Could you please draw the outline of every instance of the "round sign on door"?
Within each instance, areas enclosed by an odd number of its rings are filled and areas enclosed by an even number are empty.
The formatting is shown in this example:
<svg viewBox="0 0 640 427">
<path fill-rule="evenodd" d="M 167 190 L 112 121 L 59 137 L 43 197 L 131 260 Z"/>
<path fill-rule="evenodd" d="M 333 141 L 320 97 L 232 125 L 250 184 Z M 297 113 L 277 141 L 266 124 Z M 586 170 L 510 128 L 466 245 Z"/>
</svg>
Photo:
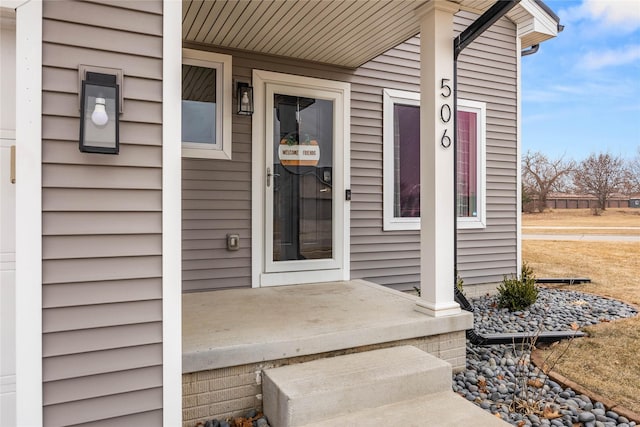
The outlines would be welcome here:
<svg viewBox="0 0 640 427">
<path fill-rule="evenodd" d="M 308 135 L 304 135 L 301 142 L 297 133 L 292 133 L 281 139 L 278 151 L 278 154 L 281 164 L 287 166 L 317 166 L 320 159 L 320 147 L 317 140 Z"/>
</svg>

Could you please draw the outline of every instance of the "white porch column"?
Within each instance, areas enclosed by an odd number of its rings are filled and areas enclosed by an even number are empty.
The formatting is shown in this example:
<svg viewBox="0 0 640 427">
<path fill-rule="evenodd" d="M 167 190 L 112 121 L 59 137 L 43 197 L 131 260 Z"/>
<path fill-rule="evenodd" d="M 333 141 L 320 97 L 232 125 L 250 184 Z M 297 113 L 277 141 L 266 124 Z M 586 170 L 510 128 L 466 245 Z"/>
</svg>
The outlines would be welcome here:
<svg viewBox="0 0 640 427">
<path fill-rule="evenodd" d="M 453 188 L 454 182 L 453 121 L 455 117 L 453 103 L 453 41 L 454 37 L 453 16 L 458 10 L 457 4 L 442 0 L 433 0 L 417 11 L 421 24 L 421 91 L 420 112 L 421 140 L 420 144 L 421 180 L 421 285 L 421 297 L 417 302 L 416 309 L 435 317 L 451 315 L 460 312 L 460 307 L 454 300 L 454 199 Z"/>
</svg>

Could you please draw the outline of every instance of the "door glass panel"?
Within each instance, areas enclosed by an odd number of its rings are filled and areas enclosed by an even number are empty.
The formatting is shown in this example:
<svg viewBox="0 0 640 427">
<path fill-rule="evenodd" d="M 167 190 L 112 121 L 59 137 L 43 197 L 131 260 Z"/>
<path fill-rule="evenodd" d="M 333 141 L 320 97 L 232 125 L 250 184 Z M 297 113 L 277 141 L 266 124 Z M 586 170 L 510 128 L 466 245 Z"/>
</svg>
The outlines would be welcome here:
<svg viewBox="0 0 640 427">
<path fill-rule="evenodd" d="M 273 129 L 273 184 L 271 188 L 273 192 L 273 261 L 328 259 L 333 257 L 333 195 L 332 186 L 333 164 L 334 108 L 333 101 L 313 98 L 274 94 Z"/>
</svg>

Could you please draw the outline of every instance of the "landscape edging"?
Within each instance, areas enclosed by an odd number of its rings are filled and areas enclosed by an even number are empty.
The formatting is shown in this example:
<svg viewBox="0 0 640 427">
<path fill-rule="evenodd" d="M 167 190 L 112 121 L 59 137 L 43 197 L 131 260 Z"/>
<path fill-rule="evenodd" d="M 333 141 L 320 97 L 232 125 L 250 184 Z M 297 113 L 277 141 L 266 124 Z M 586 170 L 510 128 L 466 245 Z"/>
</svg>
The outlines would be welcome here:
<svg viewBox="0 0 640 427">
<path fill-rule="evenodd" d="M 634 412 L 597 393 L 590 390 L 570 379 L 552 370 L 551 372 L 546 373 L 550 379 L 560 384 L 565 387 L 569 387 L 577 393 L 585 395 L 594 401 L 599 401 L 609 410 L 614 411 L 618 414 L 623 416 L 628 419 L 637 423 L 640 423 L 640 414 Z M 542 370 L 544 363 L 540 350 L 535 349 L 531 354 L 531 360 L 534 365 Z"/>
</svg>

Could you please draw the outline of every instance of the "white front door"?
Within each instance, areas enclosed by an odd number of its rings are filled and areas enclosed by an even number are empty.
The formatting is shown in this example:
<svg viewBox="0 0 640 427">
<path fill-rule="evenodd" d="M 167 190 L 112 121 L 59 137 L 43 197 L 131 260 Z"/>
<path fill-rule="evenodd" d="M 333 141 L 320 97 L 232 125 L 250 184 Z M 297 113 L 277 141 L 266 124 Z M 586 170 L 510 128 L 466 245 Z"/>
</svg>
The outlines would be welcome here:
<svg viewBox="0 0 640 427">
<path fill-rule="evenodd" d="M 259 217 L 259 222 L 254 229 L 254 286 L 266 286 L 348 279 L 348 205 L 346 194 L 348 188 L 349 112 L 349 84 L 260 71 L 254 71 L 255 108 L 253 133 L 254 145 L 254 217 Z"/>
</svg>

